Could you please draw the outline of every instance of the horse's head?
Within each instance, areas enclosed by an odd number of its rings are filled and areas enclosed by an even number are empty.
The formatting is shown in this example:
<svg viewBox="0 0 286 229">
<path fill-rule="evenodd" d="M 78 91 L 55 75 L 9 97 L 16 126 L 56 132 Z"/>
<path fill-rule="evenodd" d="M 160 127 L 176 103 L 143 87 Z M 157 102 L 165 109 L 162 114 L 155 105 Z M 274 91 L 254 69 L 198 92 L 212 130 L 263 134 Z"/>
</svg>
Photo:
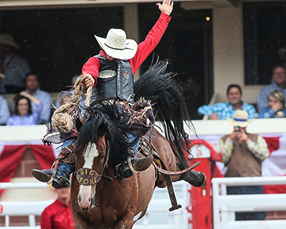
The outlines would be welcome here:
<svg viewBox="0 0 286 229">
<path fill-rule="evenodd" d="M 107 166 L 109 154 L 109 150 L 107 136 L 107 131 L 109 124 L 109 120 L 101 113 L 96 113 L 91 115 L 86 119 L 81 128 L 75 151 L 76 159 L 76 170 L 75 174 L 77 181 L 79 185 L 79 190 L 77 196 L 78 204 L 82 211 L 89 211 L 91 207 L 95 202 L 96 186 L 101 180 L 104 170 Z"/>
<path fill-rule="evenodd" d="M 110 105 L 104 105 L 98 106 L 88 111 L 90 115 L 88 117 L 84 122 L 81 128 L 75 151 L 76 159 L 76 170 L 75 174 L 79 185 L 79 190 L 77 196 L 79 208 L 85 211 L 89 211 L 92 205 L 96 203 L 96 190 L 97 184 L 101 181 L 103 176 L 110 180 L 109 176 L 103 175 L 107 172 L 106 168 L 109 166 L 112 167 L 122 161 L 122 157 L 128 157 L 123 153 L 129 151 L 125 150 L 128 148 L 130 143 L 126 142 L 126 139 L 120 130 L 124 128 L 118 123 L 122 123 L 122 113 L 118 110 L 116 106 L 108 104 Z M 109 171 L 113 171 L 111 167 Z"/>
<path fill-rule="evenodd" d="M 108 148 L 106 144 L 106 136 L 102 135 L 93 141 L 88 143 L 84 148 L 79 147 L 77 154 L 76 173 L 75 173 L 77 180 L 79 184 L 79 190 L 77 198 L 78 198 L 78 203 L 81 209 L 85 211 L 89 211 L 91 207 L 95 200 L 96 187 L 97 183 L 102 179 L 103 172 L 107 165 L 108 159 Z"/>
</svg>

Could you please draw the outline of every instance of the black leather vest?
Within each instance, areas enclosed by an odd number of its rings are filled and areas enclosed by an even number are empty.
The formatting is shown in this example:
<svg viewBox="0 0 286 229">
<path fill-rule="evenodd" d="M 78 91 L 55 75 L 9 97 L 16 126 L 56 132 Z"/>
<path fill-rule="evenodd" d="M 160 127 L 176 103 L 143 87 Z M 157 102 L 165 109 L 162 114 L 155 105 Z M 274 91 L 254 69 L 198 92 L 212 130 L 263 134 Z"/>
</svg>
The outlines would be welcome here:
<svg viewBox="0 0 286 229">
<path fill-rule="evenodd" d="M 100 61 L 99 76 L 98 76 L 96 88 L 97 94 L 99 97 L 105 100 L 113 99 L 117 99 L 125 101 L 127 100 L 131 103 L 135 102 L 134 101 L 134 92 L 133 90 L 134 78 L 130 64 L 128 60 L 122 60 L 110 61 L 105 57 L 101 55 L 96 56 Z"/>
</svg>

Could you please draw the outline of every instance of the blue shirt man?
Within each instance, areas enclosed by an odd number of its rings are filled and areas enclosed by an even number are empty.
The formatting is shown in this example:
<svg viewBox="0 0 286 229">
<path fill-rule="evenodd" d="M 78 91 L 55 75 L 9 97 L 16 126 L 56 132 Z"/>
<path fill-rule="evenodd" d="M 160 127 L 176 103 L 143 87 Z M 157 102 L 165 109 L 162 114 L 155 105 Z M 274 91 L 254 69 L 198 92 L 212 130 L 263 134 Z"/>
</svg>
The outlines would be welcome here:
<svg viewBox="0 0 286 229">
<path fill-rule="evenodd" d="M 254 106 L 249 104 L 245 103 L 241 100 L 242 96 L 242 91 L 240 86 L 236 84 L 230 84 L 227 89 L 226 94 L 228 101 L 229 102 L 223 103 L 219 103 L 211 105 L 204 105 L 198 108 L 198 113 L 201 115 L 206 115 L 210 116 L 210 119 L 217 120 L 226 120 L 227 118 L 228 117 L 232 119 L 237 109 L 238 110 L 244 110 L 247 112 L 249 119 L 255 118 L 254 117 L 256 112 Z"/>
<path fill-rule="evenodd" d="M 28 73 L 26 76 L 26 92 L 35 97 L 41 102 L 42 106 L 42 108 L 38 119 L 37 124 L 46 124 L 49 122 L 51 114 L 51 103 L 52 99 L 49 93 L 39 89 L 38 76 L 34 73 Z M 34 103 L 32 101 L 32 111 L 35 112 L 38 108 L 38 106 Z"/>
<path fill-rule="evenodd" d="M 285 98 L 286 96 L 286 68 L 282 65 L 277 65 L 273 67 L 272 78 L 272 82 L 271 84 L 264 87 L 260 90 L 257 101 L 257 106 L 259 113 L 261 110 L 261 109 L 268 106 L 268 98 L 269 94 L 273 91 L 278 90 L 282 91 L 284 95 Z"/>
</svg>

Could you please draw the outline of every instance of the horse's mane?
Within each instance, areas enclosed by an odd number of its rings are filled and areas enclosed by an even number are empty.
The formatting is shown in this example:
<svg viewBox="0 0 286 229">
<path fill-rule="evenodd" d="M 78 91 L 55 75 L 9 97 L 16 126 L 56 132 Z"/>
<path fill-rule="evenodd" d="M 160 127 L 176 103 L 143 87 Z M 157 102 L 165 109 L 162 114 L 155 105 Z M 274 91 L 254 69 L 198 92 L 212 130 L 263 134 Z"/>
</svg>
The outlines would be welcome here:
<svg viewBox="0 0 286 229">
<path fill-rule="evenodd" d="M 190 144 L 188 136 L 184 129 L 184 121 L 190 120 L 182 94 L 182 89 L 174 79 L 175 74 L 167 71 L 168 60 L 161 61 L 157 60 L 154 64 L 150 66 L 148 70 L 135 82 L 134 86 L 135 100 L 143 97 L 148 100 L 151 100 L 153 109 L 157 112 L 157 119 L 163 124 L 166 139 L 169 140 L 171 146 L 177 158 L 181 163 L 183 167 L 188 167 L 188 163 L 185 158 L 185 151 L 189 153 Z M 186 123 L 189 127 L 191 126 L 187 123 Z"/>
<path fill-rule="evenodd" d="M 79 139 L 78 137 L 77 146 L 82 150 L 88 143 L 101 136 L 105 134 L 110 145 L 110 153 L 109 158 L 110 164 L 114 166 L 124 161 L 130 154 L 128 148 L 133 146 L 137 142 L 140 136 L 138 132 L 136 139 L 129 143 L 126 134 L 131 132 L 130 125 L 127 124 L 128 120 L 129 120 L 128 115 L 118 109 L 117 105 L 96 100 L 92 103 L 89 108 L 86 108 L 86 112 L 88 112 L 88 116 L 85 120 L 80 130 Z"/>
</svg>

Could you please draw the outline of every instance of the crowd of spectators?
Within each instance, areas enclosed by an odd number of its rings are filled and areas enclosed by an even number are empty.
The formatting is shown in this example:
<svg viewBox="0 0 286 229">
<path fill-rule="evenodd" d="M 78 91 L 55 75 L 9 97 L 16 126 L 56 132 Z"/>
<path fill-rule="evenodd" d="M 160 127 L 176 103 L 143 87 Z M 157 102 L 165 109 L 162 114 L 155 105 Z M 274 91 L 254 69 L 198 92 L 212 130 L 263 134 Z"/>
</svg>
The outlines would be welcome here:
<svg viewBox="0 0 286 229">
<path fill-rule="evenodd" d="M 17 93 L 14 99 L 13 108 L 10 115 L 9 106 L 4 97 L 0 95 L 0 125 L 23 125 L 46 124 L 50 121 L 51 113 L 51 106 L 52 98 L 48 93 L 40 89 L 38 75 L 32 72 L 28 62 L 23 58 L 18 56 L 16 52 L 20 47 L 14 40 L 13 36 L 6 34 L 0 34 L 0 93 Z M 246 110 L 249 119 L 258 118 L 274 118 L 286 116 L 285 102 L 286 92 L 286 69 L 284 65 L 278 64 L 273 67 L 271 84 L 263 87 L 259 92 L 256 106 L 251 104 L 245 103 L 242 99 L 243 92 L 239 84 L 231 84 L 227 87 L 226 94 L 227 102 L 200 106 L 197 114 L 209 116 L 209 119 L 216 120 L 226 120 L 228 117 L 233 118 L 234 113 L 238 110 Z M 56 107 L 58 108 L 60 104 L 57 100 Z"/>
<path fill-rule="evenodd" d="M 26 125 L 45 124 L 49 123 L 51 116 L 51 107 L 52 99 L 50 94 L 40 89 L 38 74 L 32 72 L 29 63 L 23 58 L 17 55 L 17 51 L 20 49 L 19 45 L 15 42 L 14 37 L 8 34 L 0 34 L 0 94 L 15 94 L 11 111 L 10 111 L 8 102 L 4 97 L 0 95 L 0 125 L 6 125 L 10 126 L 17 125 Z"/>
<path fill-rule="evenodd" d="M 204 115 L 209 116 L 209 119 L 214 120 L 225 120 L 228 118 L 232 118 L 237 110 L 246 110 L 249 119 L 258 118 L 281 118 L 286 117 L 285 101 L 286 93 L 286 68 L 282 65 L 278 64 L 273 67 L 272 72 L 272 77 L 271 84 L 263 87 L 260 91 L 257 99 L 256 110 L 254 105 L 248 104 L 242 101 L 242 90 L 240 86 L 236 84 L 231 84 L 227 87 L 226 94 L 227 102 L 223 103 L 218 103 L 210 105 L 203 105 L 198 108 L 198 115 Z"/>
</svg>

